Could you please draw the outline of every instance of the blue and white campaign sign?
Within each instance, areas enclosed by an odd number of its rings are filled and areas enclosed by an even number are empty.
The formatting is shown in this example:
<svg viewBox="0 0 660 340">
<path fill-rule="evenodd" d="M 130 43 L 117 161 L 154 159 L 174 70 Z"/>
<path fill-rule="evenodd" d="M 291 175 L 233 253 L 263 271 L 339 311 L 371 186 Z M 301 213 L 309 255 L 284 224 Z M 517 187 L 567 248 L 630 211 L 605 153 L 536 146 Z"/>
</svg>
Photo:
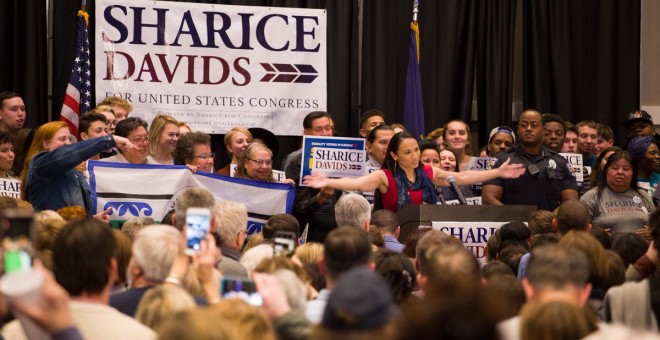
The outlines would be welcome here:
<svg viewBox="0 0 660 340">
<path fill-rule="evenodd" d="M 486 247 L 488 239 L 503 225 L 510 222 L 473 222 L 439 221 L 432 221 L 432 228 L 438 230 L 442 231 L 448 235 L 452 235 L 460 239 L 466 248 L 473 253 L 481 265 L 486 264 Z"/>
<path fill-rule="evenodd" d="M 303 138 L 300 184 L 305 176 L 310 175 L 312 170 L 322 173 L 329 177 L 339 178 L 342 177 L 355 177 L 364 176 L 367 172 L 366 166 L 367 154 L 365 148 L 365 138 L 335 137 L 309 136 L 305 135 Z"/>
<path fill-rule="evenodd" d="M 213 193 L 217 200 L 231 200 L 245 204 L 249 213 L 248 229 L 249 233 L 260 231 L 261 227 L 270 216 L 282 213 L 291 213 L 295 194 L 294 186 L 287 184 L 263 182 L 217 175 L 203 172 L 193 173 L 185 166 L 141 165 L 93 161 L 89 161 L 88 166 L 94 211 L 98 213 L 109 208 L 114 208 L 109 216 L 112 221 L 122 222 L 137 217 L 150 217 L 157 221 L 161 221 L 163 216 L 175 207 L 178 196 L 188 188 L 204 187 Z"/>
<path fill-rule="evenodd" d="M 135 109 L 130 115 L 145 118 L 149 123 L 155 115 L 166 114 L 185 122 L 194 130 L 210 133 L 225 133 L 233 127 L 262 127 L 278 135 L 300 135 L 303 117 L 311 111 L 327 110 L 326 11 L 316 9 L 218 5 L 162 1 L 128 0 L 97 0 L 96 7 L 95 79 L 97 103 L 109 96 L 119 96 L 129 101 Z"/>
</svg>

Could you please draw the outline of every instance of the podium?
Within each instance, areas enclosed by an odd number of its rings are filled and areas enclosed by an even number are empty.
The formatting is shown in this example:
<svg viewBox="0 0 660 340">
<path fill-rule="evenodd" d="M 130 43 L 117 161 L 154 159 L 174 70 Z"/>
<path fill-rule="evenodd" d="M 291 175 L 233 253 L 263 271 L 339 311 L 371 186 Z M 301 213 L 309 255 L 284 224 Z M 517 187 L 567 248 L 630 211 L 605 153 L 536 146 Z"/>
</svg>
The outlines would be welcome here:
<svg viewBox="0 0 660 340">
<path fill-rule="evenodd" d="M 410 205 L 399 210 L 397 214 L 400 230 L 399 241 L 403 243 L 407 239 L 409 234 L 420 226 L 432 226 L 432 222 L 437 221 L 470 222 L 507 222 L 516 220 L 529 221 L 532 212 L 538 210 L 537 206 L 533 205 L 447 205 L 424 204 L 420 205 Z"/>
</svg>

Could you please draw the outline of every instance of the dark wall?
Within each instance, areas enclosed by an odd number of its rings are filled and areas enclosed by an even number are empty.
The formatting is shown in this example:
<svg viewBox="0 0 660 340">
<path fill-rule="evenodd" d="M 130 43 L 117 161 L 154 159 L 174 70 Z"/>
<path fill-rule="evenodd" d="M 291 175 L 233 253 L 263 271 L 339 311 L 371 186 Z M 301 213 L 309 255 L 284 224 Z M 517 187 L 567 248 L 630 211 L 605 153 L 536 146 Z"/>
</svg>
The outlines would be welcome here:
<svg viewBox="0 0 660 340">
<path fill-rule="evenodd" d="M 640 0 L 542 0 L 524 2 L 524 106 L 560 114 L 572 121 L 588 118 L 611 125 L 617 137 L 623 135 L 621 123 L 626 113 L 639 107 L 639 55 Z M 455 117 L 470 121 L 475 88 L 478 105 L 478 132 L 481 137 L 495 125 L 510 123 L 508 118 L 511 102 L 512 55 L 516 0 L 497 1 L 479 0 L 421 1 L 419 18 L 421 34 L 421 72 L 427 132 Z M 223 4 L 323 8 L 328 12 L 328 109 L 333 115 L 339 135 L 357 136 L 360 112 L 379 107 L 385 112 L 388 122 L 402 121 L 403 90 L 408 53 L 412 1 L 363 0 L 362 64 L 358 66 L 358 0 L 240 0 L 228 1 L 199 1 Z M 81 1 L 57 1 L 54 7 L 52 107 L 48 107 L 47 95 L 45 1 L 40 0 L 0 1 L 0 45 L 4 49 L 0 56 L 0 90 L 12 89 L 23 93 L 29 110 L 28 124 L 35 125 L 47 121 L 49 109 L 58 118 L 74 55 L 76 16 Z M 280 157 L 296 147 L 298 137 L 281 137 Z M 91 44 L 94 36 L 94 1 L 89 1 Z M 215 144 L 222 136 L 214 136 Z"/>
</svg>

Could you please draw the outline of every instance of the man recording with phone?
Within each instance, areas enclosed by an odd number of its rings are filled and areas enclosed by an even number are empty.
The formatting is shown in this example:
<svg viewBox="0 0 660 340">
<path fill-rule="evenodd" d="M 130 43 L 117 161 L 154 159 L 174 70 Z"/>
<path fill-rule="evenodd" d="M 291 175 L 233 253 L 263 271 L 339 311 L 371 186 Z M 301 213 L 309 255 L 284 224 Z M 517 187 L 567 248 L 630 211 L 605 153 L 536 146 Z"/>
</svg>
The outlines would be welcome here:
<svg viewBox="0 0 660 340">
<path fill-rule="evenodd" d="M 499 178 L 484 182 L 482 193 L 483 204 L 500 205 L 504 204 L 519 205 L 536 205 L 539 209 L 553 211 L 561 202 L 578 198 L 576 180 L 571 174 L 565 159 L 558 154 L 543 145 L 543 127 L 541 113 L 535 110 L 525 110 L 519 116 L 517 133 L 520 143 L 499 154 L 495 167 L 499 167 L 505 160 L 510 159 L 512 164 L 523 164 L 526 169 L 525 173 L 520 177 L 515 179 L 505 179 Z"/>
</svg>

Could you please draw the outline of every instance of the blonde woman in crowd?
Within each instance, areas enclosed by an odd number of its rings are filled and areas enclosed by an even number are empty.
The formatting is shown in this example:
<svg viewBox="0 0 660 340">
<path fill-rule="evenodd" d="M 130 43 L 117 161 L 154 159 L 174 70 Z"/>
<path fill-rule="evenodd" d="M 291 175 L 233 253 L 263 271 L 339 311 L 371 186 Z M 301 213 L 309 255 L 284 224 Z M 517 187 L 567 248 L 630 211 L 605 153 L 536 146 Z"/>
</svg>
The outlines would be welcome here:
<svg viewBox="0 0 660 340">
<path fill-rule="evenodd" d="M 173 153 L 176 148 L 177 142 L 179 138 L 179 129 L 178 122 L 173 117 L 165 115 L 158 115 L 153 120 L 151 124 L 148 136 L 149 140 L 149 163 L 155 163 L 165 165 L 174 165 Z"/>
<path fill-rule="evenodd" d="M 463 171 L 467 168 L 468 162 L 472 154 L 470 147 L 471 147 L 470 127 L 462 120 L 453 120 L 447 123 L 446 123 L 443 129 L 443 136 L 445 147 L 453 151 L 456 156 L 460 171 Z"/>
<path fill-rule="evenodd" d="M 159 285 L 147 291 L 141 299 L 135 315 L 135 319 L 145 325 L 155 330 L 162 325 L 164 319 L 180 311 L 184 311 L 191 310 L 196 308 L 196 304 L 192 296 L 180 287 L 169 285 Z"/>
<path fill-rule="evenodd" d="M 244 153 L 247 148 L 248 144 L 252 142 L 252 134 L 247 129 L 240 127 L 235 127 L 226 134 L 224 138 L 224 144 L 227 152 L 231 159 L 230 163 L 216 172 L 216 174 L 227 176 L 230 176 L 230 169 L 232 164 L 238 164 Z"/>
</svg>

